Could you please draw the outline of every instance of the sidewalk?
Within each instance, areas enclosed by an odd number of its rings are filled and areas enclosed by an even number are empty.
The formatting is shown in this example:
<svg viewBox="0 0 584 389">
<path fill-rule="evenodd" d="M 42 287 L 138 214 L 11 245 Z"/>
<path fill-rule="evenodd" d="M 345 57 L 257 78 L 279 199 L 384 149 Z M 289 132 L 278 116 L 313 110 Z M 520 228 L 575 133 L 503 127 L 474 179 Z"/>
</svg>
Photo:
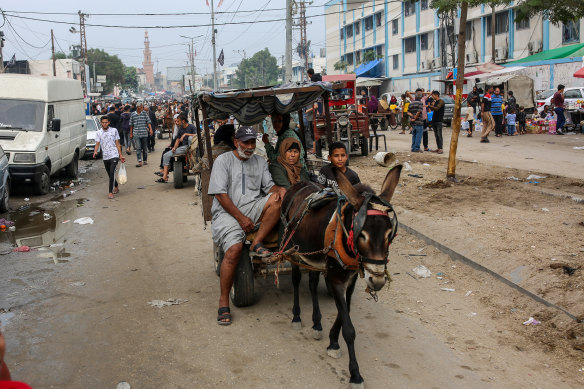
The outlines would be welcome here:
<svg viewBox="0 0 584 389">
<path fill-rule="evenodd" d="M 580 179 L 584 179 L 584 150 L 576 150 L 572 148 L 584 146 L 584 134 L 578 133 L 574 135 L 556 136 L 544 134 L 530 134 L 513 137 L 496 138 L 493 134 L 489 136 L 490 143 L 486 144 L 480 143 L 480 133 L 475 132 L 472 138 L 468 138 L 462 131 L 459 138 L 457 153 L 457 159 L 467 161 L 476 161 L 490 165 L 528 170 Z M 411 145 L 411 135 L 400 135 L 398 130 L 378 132 L 387 136 L 388 151 L 395 152 L 403 152 L 409 150 Z M 448 158 L 451 135 L 451 127 L 443 128 L 444 144 L 444 151 L 443 158 Z M 429 149 L 435 149 L 436 145 L 433 131 L 429 133 Z M 380 143 L 380 151 L 384 150 Z"/>
</svg>

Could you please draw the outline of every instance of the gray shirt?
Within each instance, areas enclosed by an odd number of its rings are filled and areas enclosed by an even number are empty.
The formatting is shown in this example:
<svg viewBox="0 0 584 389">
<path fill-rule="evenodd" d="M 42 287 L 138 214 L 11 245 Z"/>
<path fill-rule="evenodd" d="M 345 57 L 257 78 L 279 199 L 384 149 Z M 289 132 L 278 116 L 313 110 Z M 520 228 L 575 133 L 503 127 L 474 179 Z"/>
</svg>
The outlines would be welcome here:
<svg viewBox="0 0 584 389">
<path fill-rule="evenodd" d="M 236 207 L 241 209 L 263 197 L 268 193 L 274 184 L 268 169 L 268 163 L 264 158 L 254 155 L 248 160 L 244 161 L 237 158 L 232 151 L 221 155 L 214 161 L 211 174 L 208 192 L 209 195 L 221 194 L 223 193 L 227 194 Z M 216 214 L 226 212 L 215 197 L 212 206 L 212 213 L 215 217 Z"/>
</svg>

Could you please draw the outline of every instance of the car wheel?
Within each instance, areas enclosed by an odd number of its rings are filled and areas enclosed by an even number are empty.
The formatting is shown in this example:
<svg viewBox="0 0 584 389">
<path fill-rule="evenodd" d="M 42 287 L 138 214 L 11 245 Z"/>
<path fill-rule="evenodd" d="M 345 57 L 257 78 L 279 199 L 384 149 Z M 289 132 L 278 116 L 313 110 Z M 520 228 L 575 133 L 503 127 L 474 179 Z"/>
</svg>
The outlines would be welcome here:
<svg viewBox="0 0 584 389">
<path fill-rule="evenodd" d="M 10 182 L 8 179 L 5 186 L 4 194 L 0 202 L 0 212 L 4 213 L 8 211 L 9 209 L 10 186 Z"/>
<path fill-rule="evenodd" d="M 72 178 L 77 178 L 78 174 L 78 163 L 79 157 L 77 152 L 75 152 L 73 159 L 70 163 L 66 168 L 66 173 L 67 177 Z"/>
<path fill-rule="evenodd" d="M 38 181 L 34 183 L 34 193 L 37 195 L 44 195 L 48 193 L 49 192 L 50 184 L 50 173 L 49 169 L 46 165 L 42 167 L 42 169 L 41 174 Z"/>
</svg>

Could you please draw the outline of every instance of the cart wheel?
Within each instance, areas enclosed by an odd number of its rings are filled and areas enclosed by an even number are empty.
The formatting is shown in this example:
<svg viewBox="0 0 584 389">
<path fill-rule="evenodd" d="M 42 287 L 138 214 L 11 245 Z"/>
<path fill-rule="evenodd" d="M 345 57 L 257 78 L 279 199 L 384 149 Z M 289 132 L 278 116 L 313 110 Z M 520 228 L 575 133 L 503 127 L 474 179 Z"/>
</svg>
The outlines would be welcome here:
<svg viewBox="0 0 584 389">
<path fill-rule="evenodd" d="M 249 246 L 244 245 L 239 263 L 235 273 L 234 282 L 230 292 L 230 296 L 233 303 L 236 307 L 243 307 L 252 305 L 254 301 L 254 273 L 253 268 L 249 254 Z"/>
<path fill-rule="evenodd" d="M 369 152 L 368 143 L 368 141 L 366 137 L 361 137 L 360 143 L 361 151 L 361 155 L 363 156 L 367 156 Z"/>
<path fill-rule="evenodd" d="M 381 129 L 382 131 L 386 131 L 388 128 L 388 120 L 386 119 L 382 119 L 380 125 L 381 125 Z"/>
<path fill-rule="evenodd" d="M 220 270 L 222 262 L 224 255 L 222 248 L 218 246 L 214 241 L 213 243 L 213 247 L 214 267 L 217 276 L 220 276 Z"/>
<path fill-rule="evenodd" d="M 162 139 L 162 131 L 159 131 L 157 135 L 157 137 L 159 140 Z"/>
<path fill-rule="evenodd" d="M 184 183 L 183 182 L 183 161 L 181 160 L 175 160 L 173 165 L 173 178 L 174 188 L 178 189 L 183 188 Z"/>
</svg>

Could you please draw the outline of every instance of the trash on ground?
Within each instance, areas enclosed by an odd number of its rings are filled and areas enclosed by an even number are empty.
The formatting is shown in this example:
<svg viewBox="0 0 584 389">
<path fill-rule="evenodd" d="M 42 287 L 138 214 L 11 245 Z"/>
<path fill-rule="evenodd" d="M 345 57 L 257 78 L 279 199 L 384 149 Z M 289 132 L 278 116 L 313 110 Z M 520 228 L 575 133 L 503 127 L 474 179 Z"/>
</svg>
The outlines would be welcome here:
<svg viewBox="0 0 584 389">
<path fill-rule="evenodd" d="M 549 209 L 547 208 L 542 208 L 540 209 L 544 212 L 549 212 Z"/>
<path fill-rule="evenodd" d="M 478 160 L 472 160 L 471 163 L 478 163 Z"/>
<path fill-rule="evenodd" d="M 131 388 L 130 384 L 124 381 L 117 383 L 116 389 L 131 389 Z"/>
<path fill-rule="evenodd" d="M 533 174 L 530 175 L 525 179 L 530 180 L 534 180 L 547 178 L 547 176 L 540 176 Z"/>
<path fill-rule="evenodd" d="M 43 216 L 43 218 L 45 221 L 50 219 L 51 217 L 51 215 L 47 213 L 44 213 Z"/>
<path fill-rule="evenodd" d="M 427 163 L 423 163 L 423 166 L 429 166 L 431 165 Z"/>
<path fill-rule="evenodd" d="M 74 221 L 75 224 L 85 225 L 86 224 L 93 224 L 94 222 L 92 218 L 90 217 L 81 217 L 83 218 L 79 218 Z"/>
<path fill-rule="evenodd" d="M 442 291 L 455 292 L 455 289 L 453 288 L 441 288 Z"/>
<path fill-rule="evenodd" d="M 24 201 L 30 201 L 30 199 L 28 198 L 24 198 Z"/>
<path fill-rule="evenodd" d="M 61 223 L 64 224 L 71 222 L 70 221 L 70 220 L 66 220 Z"/>
<path fill-rule="evenodd" d="M 412 169 L 411 165 L 407 162 L 405 162 L 404 165 L 404 170 L 407 171 L 412 171 Z"/>
<path fill-rule="evenodd" d="M 408 174 L 408 176 L 416 178 L 423 178 L 423 175 L 417 174 Z"/>
<path fill-rule="evenodd" d="M 541 182 L 537 181 L 529 181 L 526 183 L 533 184 L 538 184 Z"/>
<path fill-rule="evenodd" d="M 425 250 L 425 248 L 424 247 L 419 249 L 416 251 L 421 252 Z"/>
<path fill-rule="evenodd" d="M 423 265 L 420 265 L 411 270 L 417 275 L 417 276 L 423 278 L 427 278 L 431 276 L 432 274 L 430 270 Z"/>
<path fill-rule="evenodd" d="M 9 227 L 14 225 L 15 223 L 12 221 L 8 220 L 4 218 L 0 218 L 0 224 Z"/>
<path fill-rule="evenodd" d="M 467 297 L 471 295 L 473 291 L 471 290 L 470 290 L 465 293 L 465 297 Z"/>
<path fill-rule="evenodd" d="M 525 326 L 531 325 L 535 326 L 541 324 L 541 322 L 537 320 L 532 317 L 530 317 L 527 321 L 523 322 L 523 325 L 527 325 Z"/>
<path fill-rule="evenodd" d="M 406 254 L 409 256 L 421 256 L 419 257 L 427 256 L 427 254 Z"/>
<path fill-rule="evenodd" d="M 579 146 L 581 147 L 573 147 L 574 150 L 584 150 L 584 146 Z"/>
<path fill-rule="evenodd" d="M 507 180 L 520 181 L 520 179 L 516 177 L 512 176 L 506 178 Z"/>
<path fill-rule="evenodd" d="M 161 300 L 153 300 L 148 302 L 148 304 L 154 307 L 161 308 L 166 306 L 177 305 L 187 302 L 189 301 L 185 299 L 174 299 L 170 298 L 165 301 Z"/>
<path fill-rule="evenodd" d="M 22 246 L 12 249 L 13 252 L 27 252 L 31 251 L 31 248 L 29 246 L 23 245 L 25 246 Z"/>
<path fill-rule="evenodd" d="M 71 283 L 71 286 L 74 286 L 81 287 L 86 285 L 86 283 L 81 281 L 79 281 Z"/>
<path fill-rule="evenodd" d="M 11 226 L 9 227 L 9 231 L 15 232 L 14 231 L 16 230 L 15 226 Z"/>
</svg>

